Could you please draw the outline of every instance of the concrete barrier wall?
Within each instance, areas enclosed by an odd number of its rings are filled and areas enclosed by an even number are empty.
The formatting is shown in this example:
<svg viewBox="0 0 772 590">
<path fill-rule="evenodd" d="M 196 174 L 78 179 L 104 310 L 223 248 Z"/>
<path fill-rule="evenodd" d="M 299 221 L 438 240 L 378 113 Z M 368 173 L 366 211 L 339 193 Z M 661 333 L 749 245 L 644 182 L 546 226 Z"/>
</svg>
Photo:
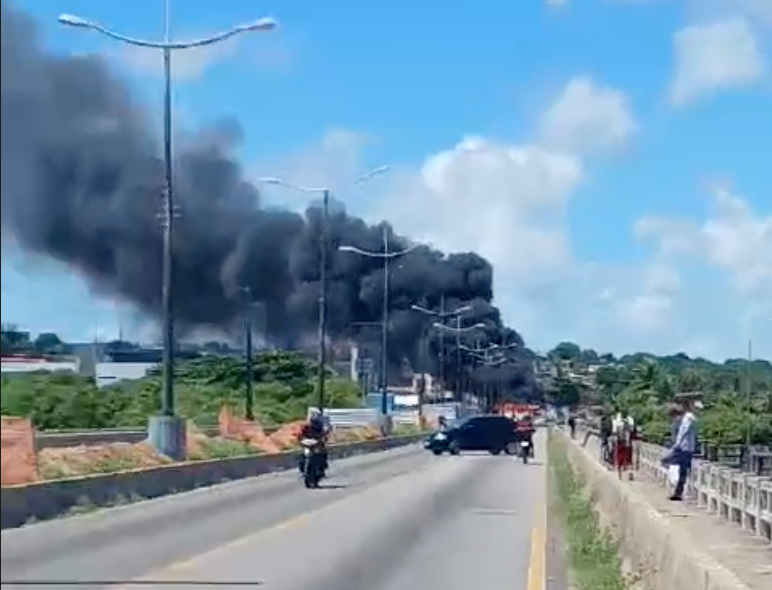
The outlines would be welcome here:
<svg viewBox="0 0 772 590">
<path fill-rule="evenodd" d="M 35 520 L 45 520 L 64 515 L 78 505 L 99 506 L 108 506 L 122 500 L 139 499 L 150 499 L 234 480 L 295 468 L 297 464 L 297 450 L 277 454 L 257 455 L 206 461 L 182 463 L 153 468 L 87 476 L 69 479 L 55 480 L 2 488 L 0 502 L 1 529 L 16 528 Z M 421 439 L 421 435 L 410 436 L 333 445 L 329 449 L 331 460 L 361 454 L 382 451 L 414 443 Z"/>
<path fill-rule="evenodd" d="M 751 590 L 742 581 L 715 560 L 700 552 L 689 537 L 678 530 L 642 496 L 613 473 L 602 466 L 592 454 L 571 440 L 566 433 L 553 428 L 550 435 L 561 450 L 565 452 L 574 470 L 583 480 L 596 505 L 601 521 L 618 541 L 621 552 L 640 581 L 641 590 Z"/>
</svg>

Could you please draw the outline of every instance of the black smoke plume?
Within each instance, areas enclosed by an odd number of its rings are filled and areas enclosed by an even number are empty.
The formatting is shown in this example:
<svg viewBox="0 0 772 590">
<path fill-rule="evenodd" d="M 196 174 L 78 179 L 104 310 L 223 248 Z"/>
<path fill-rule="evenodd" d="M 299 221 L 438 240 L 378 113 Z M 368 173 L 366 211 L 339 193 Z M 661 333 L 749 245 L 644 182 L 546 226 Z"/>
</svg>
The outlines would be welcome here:
<svg viewBox="0 0 772 590">
<path fill-rule="evenodd" d="M 56 56 L 44 50 L 33 22 L 16 7 L 2 1 L 2 232 L 26 250 L 61 261 L 86 277 L 97 291 L 113 293 L 154 318 L 160 315 L 162 233 L 158 216 L 161 206 L 163 174 L 156 131 L 125 85 L 98 56 Z M 276 343 L 294 344 L 317 329 L 321 211 L 312 207 L 304 215 L 261 207 L 259 191 L 247 181 L 232 148 L 239 131 L 232 125 L 203 132 L 192 142 L 178 146 L 175 169 L 179 216 L 176 221 L 174 309 L 180 328 L 232 329 L 244 311 L 244 287 L 260 310 L 260 330 Z M 396 365 L 407 356 L 417 368 L 438 372 L 438 340 L 429 318 L 409 309 L 413 303 L 434 309 L 471 303 L 475 310 L 464 322 L 484 322 L 487 327 L 479 343 L 523 341 L 517 333 L 503 326 L 498 310 L 492 306 L 492 267 L 476 253 L 446 254 L 421 246 L 398 260 L 391 276 L 390 362 Z M 361 324 L 381 320 L 383 288 L 382 261 L 336 251 L 338 245 L 347 244 L 373 251 L 382 247 L 382 226 L 371 226 L 336 207 L 329 234 L 329 333 L 336 338 L 353 337 Z M 523 388 L 531 382 L 523 352 L 521 361 L 498 370 L 498 380 Z M 448 336 L 444 371 L 449 379 L 469 377 L 469 361 L 465 354 L 461 374 L 456 375 L 454 338 Z M 387 228 L 395 248 L 404 247 L 408 241 Z"/>
</svg>

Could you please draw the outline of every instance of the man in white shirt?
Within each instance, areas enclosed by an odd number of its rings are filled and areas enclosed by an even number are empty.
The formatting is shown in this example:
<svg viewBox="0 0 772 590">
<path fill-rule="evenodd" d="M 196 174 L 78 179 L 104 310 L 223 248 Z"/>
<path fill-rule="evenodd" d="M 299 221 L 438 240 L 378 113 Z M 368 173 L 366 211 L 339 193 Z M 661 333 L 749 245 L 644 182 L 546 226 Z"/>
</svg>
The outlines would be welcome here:
<svg viewBox="0 0 772 590">
<path fill-rule="evenodd" d="M 687 478 L 691 472 L 693 458 L 697 450 L 698 430 L 697 418 L 694 412 L 696 407 L 701 407 L 701 403 L 689 397 L 685 397 L 677 404 L 680 416 L 674 442 L 670 452 L 670 463 L 678 466 L 678 479 L 674 491 L 670 498 L 673 501 L 682 501 Z"/>
</svg>

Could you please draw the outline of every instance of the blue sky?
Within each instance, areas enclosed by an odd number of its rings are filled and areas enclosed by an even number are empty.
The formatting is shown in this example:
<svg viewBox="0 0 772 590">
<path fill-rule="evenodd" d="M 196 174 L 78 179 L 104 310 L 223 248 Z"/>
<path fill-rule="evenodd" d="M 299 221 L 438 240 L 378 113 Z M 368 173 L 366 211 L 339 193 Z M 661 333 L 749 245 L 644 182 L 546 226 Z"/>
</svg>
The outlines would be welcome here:
<svg viewBox="0 0 772 590">
<path fill-rule="evenodd" d="M 248 35 L 221 47 L 178 56 L 176 103 L 180 127 L 191 129 L 226 116 L 236 116 L 246 130 L 242 159 L 249 174 L 278 174 L 303 182 L 332 184 L 354 212 L 373 220 L 388 218 L 400 231 L 450 250 L 476 249 L 494 262 L 498 301 L 509 321 L 534 346 L 544 349 L 565 338 L 615 353 L 645 349 L 664 353 L 678 350 L 715 357 L 740 356 L 752 337 L 759 354 L 772 359 L 772 88 L 769 66 L 772 32 L 772 1 L 763 0 L 568 0 L 555 7 L 542 0 L 452 0 L 448 2 L 356 2 L 172 0 L 173 30 L 178 37 L 198 36 L 270 14 L 281 21 L 280 31 Z M 91 295 L 78 279 L 48 263 L 3 254 L 3 320 L 84 339 L 94 332 L 116 334 L 118 322 L 137 327 L 131 312 Z M 118 2 L 27 0 L 19 3 L 39 20 L 46 45 L 60 53 L 102 53 L 152 106 L 158 99 L 160 63 L 155 55 L 123 49 L 91 32 L 62 28 L 55 19 L 63 9 L 135 36 L 156 37 L 161 33 L 161 3 L 157 0 Z M 390 177 L 359 194 L 345 189 L 361 171 L 385 163 L 393 168 Z M 268 195 L 295 208 L 304 204 L 285 194 Z"/>
</svg>

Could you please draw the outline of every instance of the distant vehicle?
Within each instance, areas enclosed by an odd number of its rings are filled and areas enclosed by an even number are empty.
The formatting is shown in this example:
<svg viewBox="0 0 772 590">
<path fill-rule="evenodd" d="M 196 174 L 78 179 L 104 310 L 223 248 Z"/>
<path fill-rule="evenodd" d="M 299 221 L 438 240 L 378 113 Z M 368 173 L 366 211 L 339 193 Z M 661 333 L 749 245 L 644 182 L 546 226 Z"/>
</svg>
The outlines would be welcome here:
<svg viewBox="0 0 772 590">
<path fill-rule="evenodd" d="M 425 441 L 425 447 L 436 455 L 440 455 L 446 452 L 456 455 L 463 451 L 487 451 L 494 455 L 504 453 L 515 456 L 521 453 L 520 443 L 523 438 L 512 419 L 505 416 L 495 415 L 482 415 L 459 420 L 451 423 L 447 429 L 435 432 Z"/>
</svg>

